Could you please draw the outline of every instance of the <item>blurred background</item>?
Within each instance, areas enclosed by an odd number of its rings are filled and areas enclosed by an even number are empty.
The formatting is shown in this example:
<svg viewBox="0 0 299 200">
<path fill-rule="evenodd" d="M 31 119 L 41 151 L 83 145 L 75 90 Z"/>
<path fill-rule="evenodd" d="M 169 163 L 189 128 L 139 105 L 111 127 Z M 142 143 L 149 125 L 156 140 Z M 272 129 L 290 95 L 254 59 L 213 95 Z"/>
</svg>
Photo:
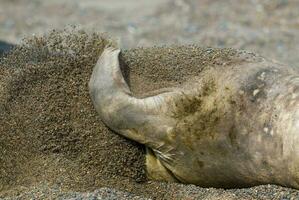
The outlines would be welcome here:
<svg viewBox="0 0 299 200">
<path fill-rule="evenodd" d="M 117 0 L 53 0 L 49 1 L 41 0 L 0 0 L 0 40 L 12 43 L 18 43 L 24 37 L 36 34 L 42 34 L 54 28 L 63 28 L 67 25 L 79 25 L 84 28 L 98 31 L 107 32 L 120 39 L 123 48 L 169 44 L 186 44 L 193 43 L 206 46 L 225 47 L 231 47 L 259 53 L 266 57 L 295 66 L 299 66 L 299 58 L 298 54 L 299 46 L 299 0 L 293 0 L 127 0 L 123 1 Z"/>
</svg>

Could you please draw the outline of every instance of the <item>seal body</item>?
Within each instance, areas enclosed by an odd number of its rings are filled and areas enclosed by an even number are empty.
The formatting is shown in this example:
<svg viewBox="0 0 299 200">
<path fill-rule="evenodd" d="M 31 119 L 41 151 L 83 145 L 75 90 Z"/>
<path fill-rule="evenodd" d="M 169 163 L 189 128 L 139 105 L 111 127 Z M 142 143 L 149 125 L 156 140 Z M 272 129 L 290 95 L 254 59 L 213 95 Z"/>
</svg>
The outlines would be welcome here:
<svg viewBox="0 0 299 200">
<path fill-rule="evenodd" d="M 264 59 L 254 62 L 249 62 L 219 67 L 205 67 L 196 78 L 188 81 L 180 87 L 164 89 L 156 92 L 156 95 L 140 98 L 134 97 L 124 79 L 119 66 L 119 50 L 108 46 L 101 55 L 91 77 L 89 85 L 90 94 L 95 107 L 104 123 L 119 134 L 143 144 L 147 147 L 146 164 L 149 177 L 157 180 L 174 181 L 194 184 L 206 187 L 245 187 L 269 183 L 292 187 L 299 188 L 299 75 L 297 71 L 290 67 Z"/>
</svg>

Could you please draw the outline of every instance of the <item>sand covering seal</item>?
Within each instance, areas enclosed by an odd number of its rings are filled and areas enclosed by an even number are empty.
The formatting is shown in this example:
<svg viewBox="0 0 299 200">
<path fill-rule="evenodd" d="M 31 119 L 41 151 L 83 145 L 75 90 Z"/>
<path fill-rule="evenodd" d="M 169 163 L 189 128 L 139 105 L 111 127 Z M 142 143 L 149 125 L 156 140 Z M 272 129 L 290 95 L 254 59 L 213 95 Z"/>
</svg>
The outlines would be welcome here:
<svg viewBox="0 0 299 200">
<path fill-rule="evenodd" d="M 166 193 L 170 191 L 176 191 L 175 187 L 182 187 L 175 184 L 166 185 L 162 183 L 146 182 L 144 151 L 143 147 L 114 133 L 102 124 L 93 107 L 88 92 L 88 82 L 93 68 L 105 45 L 117 45 L 109 37 L 102 34 L 90 34 L 81 30 L 50 31 L 46 36 L 29 38 L 0 60 L 0 196 L 14 192 L 25 186 L 35 185 L 42 182 L 59 185 L 65 190 L 80 191 L 90 191 L 100 187 L 112 187 L 148 197 L 165 198 Z M 146 93 L 156 89 L 178 85 L 190 78 L 198 75 L 203 68 L 215 65 L 253 61 L 260 58 L 254 55 L 230 49 L 221 49 L 203 48 L 196 46 L 186 46 L 174 47 L 155 47 L 145 49 L 141 48 L 123 51 L 120 58 L 122 70 L 133 92 L 137 95 L 142 96 Z M 152 193 L 158 189 L 161 193 Z"/>
</svg>

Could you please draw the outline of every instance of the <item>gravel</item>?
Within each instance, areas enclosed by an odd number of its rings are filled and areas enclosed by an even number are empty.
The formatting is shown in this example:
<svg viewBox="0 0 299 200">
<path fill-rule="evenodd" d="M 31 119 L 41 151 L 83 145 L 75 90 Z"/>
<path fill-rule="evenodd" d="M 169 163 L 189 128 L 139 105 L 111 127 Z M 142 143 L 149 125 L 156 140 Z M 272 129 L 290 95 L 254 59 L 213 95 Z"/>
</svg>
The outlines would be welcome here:
<svg viewBox="0 0 299 200">
<path fill-rule="evenodd" d="M 66 199 L 71 200 L 96 200 L 94 199 L 101 200 L 116 200 L 120 199 L 125 200 L 150 200 L 147 198 L 143 198 L 139 196 L 134 195 L 130 193 L 116 190 L 117 189 L 103 187 L 91 192 L 70 192 L 62 191 L 60 187 L 56 185 L 57 186 L 50 186 L 45 183 L 41 183 L 37 186 L 28 188 L 26 191 L 21 193 L 22 194 L 17 194 L 13 197 L 6 197 L 2 199 L 4 200 L 27 199 L 32 199 L 36 200 L 41 199 L 53 199 L 62 200 Z"/>
</svg>

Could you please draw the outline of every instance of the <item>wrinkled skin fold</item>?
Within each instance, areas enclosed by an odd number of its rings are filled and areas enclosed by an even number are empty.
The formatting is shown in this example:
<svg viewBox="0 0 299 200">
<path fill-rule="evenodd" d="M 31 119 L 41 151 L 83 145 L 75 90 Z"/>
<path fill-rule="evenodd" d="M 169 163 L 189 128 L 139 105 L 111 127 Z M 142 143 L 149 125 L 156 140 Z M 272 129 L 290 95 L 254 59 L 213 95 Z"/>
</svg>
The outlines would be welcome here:
<svg viewBox="0 0 299 200">
<path fill-rule="evenodd" d="M 89 84 L 90 95 L 96 110 L 105 124 L 119 134 L 143 144 L 147 147 L 146 163 L 148 175 L 151 179 L 177 182 L 190 183 L 206 187 L 245 187 L 262 184 L 271 183 L 295 188 L 299 188 L 299 76 L 298 72 L 289 67 L 263 59 L 259 61 L 222 67 L 207 67 L 201 71 L 197 78 L 189 81 L 179 87 L 156 91 L 157 95 L 140 98 L 134 97 L 125 81 L 119 66 L 119 56 L 120 50 L 112 47 L 106 47 L 102 53 L 93 71 Z"/>
</svg>

